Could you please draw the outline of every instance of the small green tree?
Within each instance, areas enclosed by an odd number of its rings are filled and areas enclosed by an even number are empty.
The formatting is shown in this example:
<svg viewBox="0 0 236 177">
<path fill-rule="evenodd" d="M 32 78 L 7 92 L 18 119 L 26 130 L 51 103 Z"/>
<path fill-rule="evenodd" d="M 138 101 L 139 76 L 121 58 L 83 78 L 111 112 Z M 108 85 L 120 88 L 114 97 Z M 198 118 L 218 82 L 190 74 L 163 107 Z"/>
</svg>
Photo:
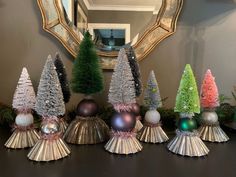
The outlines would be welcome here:
<svg viewBox="0 0 236 177">
<path fill-rule="evenodd" d="M 196 83 L 195 78 L 190 65 L 188 63 L 186 66 L 180 82 L 180 85 L 178 90 L 176 99 L 175 112 L 188 113 L 200 113 L 200 104 L 198 92 Z"/>
<path fill-rule="evenodd" d="M 82 93 L 88 95 L 99 92 L 103 90 L 103 78 L 102 71 L 100 66 L 99 59 L 97 54 L 93 43 L 91 39 L 91 36 L 88 31 L 84 34 L 84 38 L 80 45 L 79 52 L 74 62 L 74 64 L 72 72 L 72 79 L 71 83 L 72 91 L 76 93 Z"/>
</svg>

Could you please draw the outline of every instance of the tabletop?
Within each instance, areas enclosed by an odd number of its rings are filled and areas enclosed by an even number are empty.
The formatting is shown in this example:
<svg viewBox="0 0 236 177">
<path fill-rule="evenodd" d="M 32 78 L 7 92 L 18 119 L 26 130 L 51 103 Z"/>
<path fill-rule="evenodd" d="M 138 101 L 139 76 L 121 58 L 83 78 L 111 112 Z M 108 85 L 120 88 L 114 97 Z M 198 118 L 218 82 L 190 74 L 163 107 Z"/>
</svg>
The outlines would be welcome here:
<svg viewBox="0 0 236 177">
<path fill-rule="evenodd" d="M 49 162 L 34 162 L 27 159 L 27 154 L 30 149 L 16 150 L 11 150 L 4 147 L 4 144 L 10 135 L 12 133 L 8 130 L 0 127 L 0 177 L 236 177 L 236 134 L 232 132 L 226 132 L 230 138 L 230 141 L 226 143 L 206 143 L 210 151 L 208 156 L 197 158 L 185 157 L 174 154 L 168 151 L 166 147 L 167 143 L 161 144 L 149 144 L 143 143 L 143 151 L 133 155 L 117 155 L 104 151 L 104 144 L 90 145 L 70 145 L 72 154 L 68 157 L 60 160 Z M 170 139 L 174 136 L 174 132 L 168 134 Z"/>
</svg>

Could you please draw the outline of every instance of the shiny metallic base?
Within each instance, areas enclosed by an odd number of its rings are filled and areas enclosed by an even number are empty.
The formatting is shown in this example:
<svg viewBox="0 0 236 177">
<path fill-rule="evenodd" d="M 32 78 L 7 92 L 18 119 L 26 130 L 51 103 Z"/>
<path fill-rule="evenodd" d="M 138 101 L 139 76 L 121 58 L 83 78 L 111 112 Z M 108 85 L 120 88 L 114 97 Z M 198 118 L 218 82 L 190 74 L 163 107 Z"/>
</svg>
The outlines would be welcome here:
<svg viewBox="0 0 236 177">
<path fill-rule="evenodd" d="M 167 146 L 168 149 L 172 152 L 183 156 L 198 157 L 207 155 L 209 152 L 209 150 L 200 138 L 199 138 L 197 133 L 195 132 L 182 132 L 178 130 L 177 129 L 177 134 L 174 138 Z"/>
<path fill-rule="evenodd" d="M 144 125 L 143 127 L 138 134 L 137 137 L 139 140 L 147 143 L 161 143 L 165 142 L 169 139 L 165 132 L 163 130 L 161 126 L 158 126 L 152 127 Z"/>
<path fill-rule="evenodd" d="M 64 134 L 68 127 L 68 124 L 63 117 L 62 119 L 61 117 L 60 122 L 60 129 L 59 129 L 62 134 Z"/>
<path fill-rule="evenodd" d="M 78 117 L 73 121 L 72 121 L 65 133 L 64 136 L 65 141 L 69 143 L 76 144 L 95 144 L 103 142 L 109 137 L 109 129 L 105 122 L 101 119 L 97 117 L 89 118 Z"/>
<path fill-rule="evenodd" d="M 114 135 L 107 143 L 105 146 L 105 149 L 108 151 L 112 153 L 119 154 L 124 154 L 124 155 L 137 153 L 138 152 L 142 150 L 142 146 L 138 140 L 136 139 L 135 135 L 128 136 L 118 135 Z"/>
<path fill-rule="evenodd" d="M 136 122 L 134 130 L 134 132 L 137 132 L 141 130 L 143 126 L 143 125 L 140 120 L 137 119 Z"/>
<path fill-rule="evenodd" d="M 40 139 L 31 150 L 27 156 L 30 160 L 37 161 L 51 161 L 60 159 L 65 157 L 69 155 L 70 153 L 70 151 L 68 147 L 64 141 L 60 138 L 54 140 L 50 140 Z"/>
<path fill-rule="evenodd" d="M 24 130 L 26 131 L 18 130 L 16 129 L 4 145 L 8 148 L 17 149 L 22 148 L 33 147 L 35 144 L 39 139 L 40 138 L 38 134 L 35 129 L 29 130 Z"/>
<path fill-rule="evenodd" d="M 225 142 L 229 140 L 229 138 L 226 134 L 221 128 L 219 125 L 203 125 L 198 129 L 200 136 L 200 138 L 205 141 L 216 142 Z"/>
</svg>

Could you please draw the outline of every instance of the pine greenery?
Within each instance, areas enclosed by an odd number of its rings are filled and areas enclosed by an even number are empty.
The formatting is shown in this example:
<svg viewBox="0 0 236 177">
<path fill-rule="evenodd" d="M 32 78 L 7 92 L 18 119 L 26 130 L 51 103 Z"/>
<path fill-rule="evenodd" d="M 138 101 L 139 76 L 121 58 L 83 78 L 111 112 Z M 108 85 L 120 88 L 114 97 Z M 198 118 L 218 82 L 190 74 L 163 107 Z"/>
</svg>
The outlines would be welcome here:
<svg viewBox="0 0 236 177">
<path fill-rule="evenodd" d="M 100 66 L 99 59 L 92 41 L 89 32 L 85 32 L 84 38 L 80 45 L 79 52 L 74 62 L 73 70 L 72 71 L 72 76 L 71 87 L 74 93 L 82 93 L 88 95 L 99 92 L 103 90 L 103 78 L 102 71 Z"/>
</svg>

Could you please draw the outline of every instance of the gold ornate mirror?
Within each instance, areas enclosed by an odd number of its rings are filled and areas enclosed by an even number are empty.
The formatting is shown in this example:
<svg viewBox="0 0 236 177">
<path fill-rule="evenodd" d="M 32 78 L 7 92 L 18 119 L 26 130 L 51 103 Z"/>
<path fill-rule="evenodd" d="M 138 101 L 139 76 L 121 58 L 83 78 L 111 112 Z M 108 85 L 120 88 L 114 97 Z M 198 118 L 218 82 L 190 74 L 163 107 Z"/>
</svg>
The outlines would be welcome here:
<svg viewBox="0 0 236 177">
<path fill-rule="evenodd" d="M 116 62 L 116 58 L 121 47 L 125 47 L 132 46 L 139 61 L 145 58 L 154 48 L 160 42 L 175 32 L 177 20 L 183 4 L 183 0 L 118 0 L 120 1 L 114 0 L 37 0 L 43 19 L 43 29 L 50 33 L 58 39 L 71 54 L 75 57 L 80 43 L 83 38 L 83 34 L 85 30 L 89 30 L 92 35 L 98 54 L 101 58 L 101 62 L 103 69 L 113 69 Z"/>
</svg>

